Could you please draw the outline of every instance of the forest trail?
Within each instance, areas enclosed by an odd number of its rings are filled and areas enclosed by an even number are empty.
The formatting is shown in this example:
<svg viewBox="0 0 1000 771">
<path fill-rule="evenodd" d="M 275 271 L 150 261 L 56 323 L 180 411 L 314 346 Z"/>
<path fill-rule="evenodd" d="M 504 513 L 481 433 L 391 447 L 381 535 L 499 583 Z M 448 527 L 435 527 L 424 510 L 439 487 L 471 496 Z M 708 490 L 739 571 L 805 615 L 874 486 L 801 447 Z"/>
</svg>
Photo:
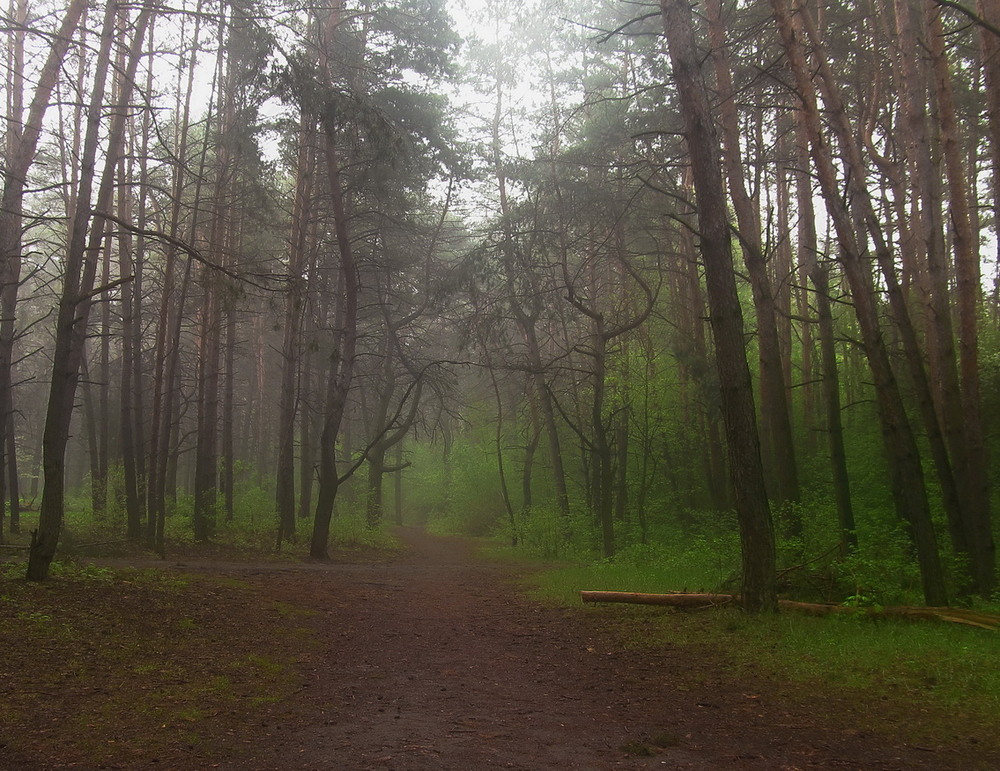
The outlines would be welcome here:
<svg viewBox="0 0 1000 771">
<path fill-rule="evenodd" d="M 524 598 L 513 584 L 517 569 L 476 559 L 474 545 L 465 540 L 430 536 L 414 529 L 401 529 L 407 549 L 386 563 L 242 568 L 240 578 L 256 586 L 267 599 L 314 609 L 320 647 L 302 664 L 308 671 L 308 682 L 291 713 L 262 725 L 253 751 L 230 768 L 287 769 L 423 769 L 466 771 L 485 768 L 542 769 L 774 769 L 837 768 L 880 769 L 995 767 L 996 759 L 977 758 L 971 745 L 957 750 L 910 747 L 866 732 L 862 708 L 826 699 L 791 705 L 766 683 L 726 681 L 708 654 L 693 661 L 690 649 L 628 650 L 603 627 L 603 612 L 548 608 Z"/>
</svg>

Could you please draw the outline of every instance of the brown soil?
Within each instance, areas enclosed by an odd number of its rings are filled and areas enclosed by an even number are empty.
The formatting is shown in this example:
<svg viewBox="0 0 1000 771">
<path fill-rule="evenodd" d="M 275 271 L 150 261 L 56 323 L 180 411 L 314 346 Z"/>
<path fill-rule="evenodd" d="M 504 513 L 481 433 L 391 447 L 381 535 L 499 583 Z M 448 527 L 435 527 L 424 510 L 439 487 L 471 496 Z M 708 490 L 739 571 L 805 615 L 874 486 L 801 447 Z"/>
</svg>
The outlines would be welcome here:
<svg viewBox="0 0 1000 771">
<path fill-rule="evenodd" d="M 275 637 L 277 627 L 311 630 L 307 636 L 281 638 L 281 646 L 293 655 L 299 689 L 264 708 L 242 708 L 238 699 L 219 705 L 196 720 L 209 723 L 195 743 L 168 742 L 147 750 L 124 735 L 98 766 L 70 746 L 52 747 L 39 727 L 25 728 L 38 753 L 22 741 L 0 750 L 0 768 L 308 769 L 611 769 L 998 768 L 1000 757 L 958 737 L 945 746 L 916 747 L 867 729 L 869 706 L 789 693 L 777 685 L 747 677 L 734 681 L 712 657 L 682 645 L 645 649 L 624 645 L 609 627 L 620 612 L 549 608 L 524 598 L 514 584 L 519 569 L 475 559 L 473 546 L 464 540 L 439 538 L 408 529 L 399 532 L 408 547 L 398 556 L 378 562 L 313 565 L 179 564 L 175 570 L 207 572 L 251 586 L 254 604 L 246 607 L 247 590 L 230 582 L 207 592 L 204 610 L 189 625 L 211 624 L 213 612 L 244 633 L 232 645 L 251 648 Z M 60 699 L 46 702 L 58 716 Z"/>
</svg>

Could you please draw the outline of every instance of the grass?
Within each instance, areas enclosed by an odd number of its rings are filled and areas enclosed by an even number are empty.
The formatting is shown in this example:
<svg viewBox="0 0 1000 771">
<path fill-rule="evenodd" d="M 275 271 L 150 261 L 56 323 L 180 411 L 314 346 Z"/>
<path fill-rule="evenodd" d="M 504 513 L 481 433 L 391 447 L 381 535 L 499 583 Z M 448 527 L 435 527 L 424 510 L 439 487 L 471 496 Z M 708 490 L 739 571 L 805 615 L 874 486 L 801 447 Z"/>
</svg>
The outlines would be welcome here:
<svg viewBox="0 0 1000 771">
<path fill-rule="evenodd" d="M 715 592 L 729 590 L 736 564 L 728 547 L 715 550 L 706 542 L 697 541 L 684 551 L 674 554 L 650 547 L 636 546 L 622 550 L 614 559 L 587 563 L 564 564 L 544 573 L 544 583 L 540 590 L 542 596 L 568 604 L 579 602 L 579 591 L 585 589 L 641 592 L 659 592 L 680 591 Z"/>
<path fill-rule="evenodd" d="M 674 645 L 714 651 L 733 676 L 779 682 L 804 695 L 819 691 L 871 704 L 875 721 L 882 719 L 927 737 L 939 733 L 972 732 L 973 726 L 994 727 L 1000 720 L 1000 635 L 996 632 L 943 623 L 876 620 L 859 617 L 807 617 L 788 612 L 772 617 L 749 617 L 736 609 L 723 608 L 693 613 L 676 613 L 667 609 L 617 606 L 590 610 L 604 615 L 628 645 L 640 648 Z M 682 564 L 655 564 L 645 568 L 626 560 L 624 565 L 611 562 L 559 567 L 531 574 L 532 594 L 546 602 L 578 606 L 580 589 L 653 592 L 713 589 L 722 574 L 705 568 L 685 575 Z M 907 723 L 904 716 L 919 714 L 921 719 Z"/>
</svg>

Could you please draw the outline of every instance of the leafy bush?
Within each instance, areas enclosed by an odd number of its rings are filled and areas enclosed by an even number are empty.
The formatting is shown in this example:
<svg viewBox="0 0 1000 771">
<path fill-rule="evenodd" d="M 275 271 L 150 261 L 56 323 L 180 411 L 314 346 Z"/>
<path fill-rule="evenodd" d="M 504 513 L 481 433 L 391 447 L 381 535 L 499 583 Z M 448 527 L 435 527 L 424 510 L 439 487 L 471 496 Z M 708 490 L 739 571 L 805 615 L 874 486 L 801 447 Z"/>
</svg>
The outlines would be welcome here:
<svg viewBox="0 0 1000 771">
<path fill-rule="evenodd" d="M 526 512 L 517 512 L 513 528 L 509 519 L 505 519 L 495 533 L 508 544 L 516 537 L 519 550 L 527 554 L 547 559 L 586 558 L 594 555 L 596 548 L 595 536 L 589 515 L 576 507 L 566 516 L 554 505 L 534 507 Z"/>
</svg>

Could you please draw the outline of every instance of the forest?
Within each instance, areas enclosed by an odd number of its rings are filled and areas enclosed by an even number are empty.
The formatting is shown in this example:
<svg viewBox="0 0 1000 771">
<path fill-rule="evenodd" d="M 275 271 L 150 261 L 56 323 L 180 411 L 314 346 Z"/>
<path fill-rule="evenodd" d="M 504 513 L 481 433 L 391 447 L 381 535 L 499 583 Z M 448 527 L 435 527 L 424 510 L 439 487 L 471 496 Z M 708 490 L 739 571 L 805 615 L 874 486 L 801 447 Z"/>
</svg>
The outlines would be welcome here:
<svg viewBox="0 0 1000 771">
<path fill-rule="evenodd" d="M 74 531 L 94 527 L 163 556 L 177 540 L 208 541 L 251 531 L 266 547 L 324 559 L 338 534 L 405 523 L 468 536 L 498 535 L 520 551 L 541 556 L 690 566 L 688 588 L 736 591 L 749 612 L 775 610 L 779 594 L 830 602 L 942 605 L 997 602 L 994 491 L 1000 406 L 1000 0 L 677 0 L 581 3 L 576 0 L 337 0 L 313 6 L 270 0 L 11 0 L 4 12 L 3 198 L 0 219 L 0 543 L 29 544 L 27 578 L 41 581 Z"/>
</svg>

